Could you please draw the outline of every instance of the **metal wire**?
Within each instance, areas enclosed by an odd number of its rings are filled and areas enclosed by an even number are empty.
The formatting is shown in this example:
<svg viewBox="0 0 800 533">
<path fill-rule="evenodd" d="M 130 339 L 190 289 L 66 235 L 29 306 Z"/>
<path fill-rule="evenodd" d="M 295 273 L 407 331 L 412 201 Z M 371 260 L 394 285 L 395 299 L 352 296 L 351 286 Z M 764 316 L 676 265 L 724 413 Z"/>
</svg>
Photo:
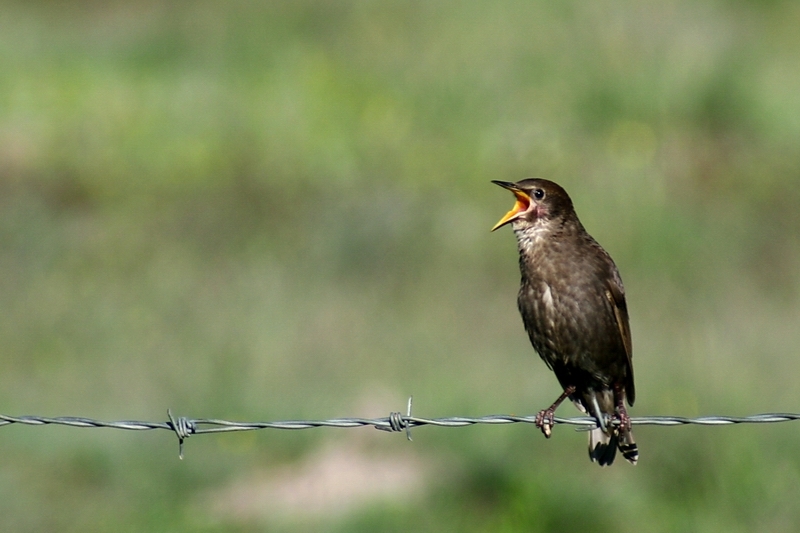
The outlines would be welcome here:
<svg viewBox="0 0 800 533">
<path fill-rule="evenodd" d="M 492 424 L 535 423 L 535 416 L 491 415 L 474 418 L 468 417 L 420 418 L 411 415 L 412 402 L 410 397 L 406 414 L 392 412 L 388 417 L 375 419 L 363 418 L 341 418 L 322 420 L 290 420 L 267 422 L 240 422 L 217 419 L 194 419 L 183 417 L 176 417 L 168 410 L 168 422 L 130 421 L 104 421 L 81 417 L 12 416 L 0 414 L 0 426 L 18 424 L 38 426 L 43 425 L 60 425 L 74 427 L 98 427 L 129 430 L 150 430 L 161 429 L 173 431 L 179 439 L 179 457 L 183 459 L 183 443 L 189 436 L 201 434 L 272 429 L 297 430 L 324 427 L 349 428 L 371 426 L 377 429 L 390 432 L 406 431 L 407 439 L 411 440 L 410 429 L 418 426 L 462 427 L 480 424 Z M 631 417 L 632 425 L 680 426 L 692 424 L 696 425 L 713 426 L 752 423 L 773 423 L 800 420 L 800 413 L 766 413 L 740 417 L 716 416 L 691 417 L 668 416 L 653 416 Z M 578 431 L 591 430 L 598 426 L 594 417 L 578 417 L 568 418 L 554 417 L 554 423 L 577 426 Z"/>
</svg>

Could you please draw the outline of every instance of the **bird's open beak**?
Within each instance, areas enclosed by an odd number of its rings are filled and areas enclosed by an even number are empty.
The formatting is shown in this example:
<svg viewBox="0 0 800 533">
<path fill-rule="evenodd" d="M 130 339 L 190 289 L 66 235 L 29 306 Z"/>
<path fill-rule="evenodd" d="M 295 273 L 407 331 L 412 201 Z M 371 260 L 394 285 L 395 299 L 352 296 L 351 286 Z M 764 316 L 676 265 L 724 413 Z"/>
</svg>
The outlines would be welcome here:
<svg viewBox="0 0 800 533">
<path fill-rule="evenodd" d="M 531 199 L 529 195 L 520 189 L 513 183 L 495 180 L 492 180 L 493 183 L 511 191 L 515 195 L 516 199 L 514 207 L 500 219 L 500 221 L 490 230 L 493 231 L 512 221 L 521 214 L 528 210 L 531 204 Z"/>
</svg>

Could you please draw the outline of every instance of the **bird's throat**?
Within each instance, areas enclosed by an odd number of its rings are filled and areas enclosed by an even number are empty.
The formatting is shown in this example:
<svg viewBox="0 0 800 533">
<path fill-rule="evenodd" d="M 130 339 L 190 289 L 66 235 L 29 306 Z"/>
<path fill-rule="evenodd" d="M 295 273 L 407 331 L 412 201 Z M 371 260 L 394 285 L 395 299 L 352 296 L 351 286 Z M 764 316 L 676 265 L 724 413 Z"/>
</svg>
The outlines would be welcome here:
<svg viewBox="0 0 800 533">
<path fill-rule="evenodd" d="M 532 223 L 527 222 L 523 223 L 513 222 L 513 229 L 518 242 L 519 251 L 523 254 L 529 255 L 546 241 L 551 232 L 550 224 L 544 219 L 537 219 Z"/>
</svg>

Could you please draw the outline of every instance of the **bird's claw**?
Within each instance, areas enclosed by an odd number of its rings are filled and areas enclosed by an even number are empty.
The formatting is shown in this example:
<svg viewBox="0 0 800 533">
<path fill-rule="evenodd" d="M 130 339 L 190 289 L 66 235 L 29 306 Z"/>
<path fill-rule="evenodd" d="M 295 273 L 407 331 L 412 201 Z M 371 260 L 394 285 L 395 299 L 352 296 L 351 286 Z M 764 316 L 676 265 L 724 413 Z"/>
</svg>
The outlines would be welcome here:
<svg viewBox="0 0 800 533">
<path fill-rule="evenodd" d="M 619 432 L 630 432 L 632 428 L 632 424 L 631 419 L 626 410 L 622 410 L 621 412 L 616 412 L 615 417 L 619 423 Z"/>
<path fill-rule="evenodd" d="M 535 419 L 535 424 L 543 433 L 546 438 L 550 438 L 552 433 L 551 429 L 554 424 L 554 410 L 551 408 L 540 411 L 537 415 Z"/>
<path fill-rule="evenodd" d="M 619 422 L 618 431 L 621 433 L 629 433 L 632 428 L 632 424 L 630 416 L 628 415 L 624 400 L 624 395 L 621 390 L 621 386 L 618 384 L 614 384 L 614 395 L 617 404 L 615 413 L 614 414 L 614 418 Z"/>
</svg>

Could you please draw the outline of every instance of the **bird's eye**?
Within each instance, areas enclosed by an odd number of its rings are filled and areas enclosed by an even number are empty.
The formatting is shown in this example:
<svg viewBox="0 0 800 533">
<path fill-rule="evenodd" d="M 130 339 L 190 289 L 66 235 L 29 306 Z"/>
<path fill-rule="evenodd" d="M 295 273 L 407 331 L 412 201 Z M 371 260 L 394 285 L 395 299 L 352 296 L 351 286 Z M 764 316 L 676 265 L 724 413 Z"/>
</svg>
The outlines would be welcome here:
<svg viewBox="0 0 800 533">
<path fill-rule="evenodd" d="M 533 195 L 537 200 L 541 200 L 545 197 L 545 192 L 541 189 L 535 189 L 533 193 Z"/>
</svg>

